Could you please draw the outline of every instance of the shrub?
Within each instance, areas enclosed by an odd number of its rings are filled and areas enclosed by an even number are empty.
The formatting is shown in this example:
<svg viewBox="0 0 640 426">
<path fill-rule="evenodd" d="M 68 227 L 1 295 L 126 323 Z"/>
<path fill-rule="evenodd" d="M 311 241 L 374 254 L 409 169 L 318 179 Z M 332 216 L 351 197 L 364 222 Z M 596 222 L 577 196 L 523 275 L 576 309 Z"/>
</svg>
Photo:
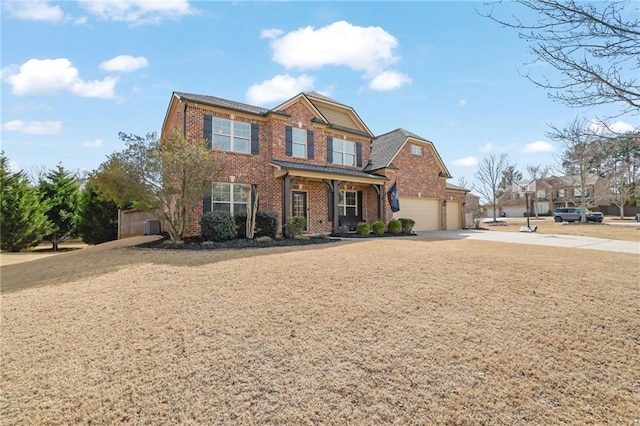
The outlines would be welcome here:
<svg viewBox="0 0 640 426">
<path fill-rule="evenodd" d="M 201 230 L 201 237 L 203 241 L 212 241 L 219 242 L 234 239 L 237 235 L 237 228 L 233 218 L 229 214 L 222 212 L 208 212 L 202 216 L 200 220 Z"/>
<path fill-rule="evenodd" d="M 370 227 L 369 223 L 365 222 L 359 222 L 356 228 L 356 233 L 359 235 L 369 235 L 370 233 Z"/>
<path fill-rule="evenodd" d="M 413 219 L 407 218 L 400 218 L 398 219 L 401 223 L 402 227 L 402 232 L 405 233 L 412 233 L 413 226 L 415 225 L 415 221 Z"/>
<path fill-rule="evenodd" d="M 402 230 L 402 225 L 399 219 L 393 219 L 388 222 L 387 227 L 388 231 L 393 234 L 399 234 Z"/>
<path fill-rule="evenodd" d="M 275 213 L 267 211 L 257 211 L 256 216 L 255 230 L 254 237 L 256 238 L 264 236 L 275 238 L 278 228 L 278 217 Z M 246 228 L 247 214 L 239 214 L 234 217 L 238 235 L 239 238 L 246 238 Z"/>
<path fill-rule="evenodd" d="M 285 232 L 286 236 L 290 237 L 294 237 L 302 234 L 306 226 L 306 218 L 301 216 L 295 216 L 288 219 L 285 225 Z"/>
<path fill-rule="evenodd" d="M 372 229 L 374 234 L 377 235 L 383 235 L 385 231 L 385 224 L 383 221 L 377 220 L 372 225 Z"/>
<path fill-rule="evenodd" d="M 277 214 L 272 212 L 266 211 L 258 211 L 256 215 L 256 228 L 255 233 L 256 237 L 266 237 L 275 238 L 277 233 L 278 227 L 278 218 Z"/>
</svg>

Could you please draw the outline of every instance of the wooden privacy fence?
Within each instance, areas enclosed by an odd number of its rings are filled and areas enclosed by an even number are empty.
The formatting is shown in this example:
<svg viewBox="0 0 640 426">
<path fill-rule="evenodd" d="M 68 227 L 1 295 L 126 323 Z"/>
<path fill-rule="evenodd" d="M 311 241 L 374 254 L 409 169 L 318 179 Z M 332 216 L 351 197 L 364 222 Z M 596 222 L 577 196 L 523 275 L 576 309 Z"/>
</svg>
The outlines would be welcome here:
<svg viewBox="0 0 640 426">
<path fill-rule="evenodd" d="M 118 220 L 118 239 L 141 235 L 145 235 L 145 221 L 150 220 L 154 220 L 155 216 L 151 212 L 136 210 L 120 210 Z"/>
</svg>

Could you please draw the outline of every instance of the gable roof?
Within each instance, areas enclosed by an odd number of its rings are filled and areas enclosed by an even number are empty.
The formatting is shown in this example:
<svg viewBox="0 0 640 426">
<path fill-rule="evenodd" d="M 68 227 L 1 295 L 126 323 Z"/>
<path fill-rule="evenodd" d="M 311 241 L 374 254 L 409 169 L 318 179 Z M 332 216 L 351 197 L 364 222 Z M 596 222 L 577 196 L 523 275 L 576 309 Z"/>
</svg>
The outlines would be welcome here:
<svg viewBox="0 0 640 426">
<path fill-rule="evenodd" d="M 174 92 L 174 96 L 175 96 L 182 100 L 228 109 L 234 110 L 240 112 L 248 113 L 258 115 L 265 116 L 271 113 L 283 114 L 286 115 L 286 113 L 282 111 L 269 109 L 250 105 L 217 97 L 180 92 Z"/>
<path fill-rule="evenodd" d="M 274 109 L 283 110 L 301 100 L 309 107 L 315 117 L 313 121 L 327 125 L 334 130 L 350 132 L 364 136 L 369 138 L 373 138 L 373 134 L 353 108 L 313 91 L 309 92 L 302 92 L 279 105 Z"/>
<path fill-rule="evenodd" d="M 403 146 L 410 139 L 427 144 L 431 147 L 441 167 L 445 177 L 452 177 L 443 162 L 432 142 L 404 129 L 400 128 L 374 138 L 371 147 L 370 163 L 366 166 L 365 171 L 370 171 L 393 166 L 392 161 Z"/>
<path fill-rule="evenodd" d="M 451 184 L 447 182 L 446 184 L 446 188 L 447 190 L 462 191 L 469 192 L 472 190 L 455 185 Z"/>
</svg>

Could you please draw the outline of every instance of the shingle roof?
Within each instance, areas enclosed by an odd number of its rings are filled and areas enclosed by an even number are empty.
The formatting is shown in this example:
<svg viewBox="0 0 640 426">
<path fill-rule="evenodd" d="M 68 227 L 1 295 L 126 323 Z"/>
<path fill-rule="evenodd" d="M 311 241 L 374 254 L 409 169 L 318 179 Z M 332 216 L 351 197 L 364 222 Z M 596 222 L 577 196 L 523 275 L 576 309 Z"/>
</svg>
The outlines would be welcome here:
<svg viewBox="0 0 640 426">
<path fill-rule="evenodd" d="M 174 92 L 175 95 L 184 100 L 214 106 L 225 108 L 241 112 L 249 113 L 264 116 L 270 113 L 286 114 L 283 111 L 275 111 L 268 109 L 225 99 L 210 96 L 193 94 L 181 92 Z"/>
<path fill-rule="evenodd" d="M 387 177 L 372 174 L 357 170 L 344 168 L 333 166 L 328 166 L 280 160 L 272 159 L 270 163 L 281 167 L 295 170 L 316 172 L 334 174 L 348 176 L 377 179 L 382 180 L 387 180 Z"/>
<path fill-rule="evenodd" d="M 446 189 L 456 190 L 461 191 L 465 191 L 469 192 L 470 190 L 465 188 L 448 183 L 446 183 Z"/>
<path fill-rule="evenodd" d="M 333 99 L 314 91 L 309 91 L 307 92 L 303 92 L 305 96 L 318 99 L 323 100 L 337 104 L 347 106 Z"/>
<path fill-rule="evenodd" d="M 411 137 L 431 144 L 431 142 L 409 131 L 400 128 L 379 136 L 374 139 L 371 146 L 371 161 L 365 170 L 374 170 L 387 167 L 390 165 L 391 161 L 402 146 L 408 137 Z"/>
</svg>

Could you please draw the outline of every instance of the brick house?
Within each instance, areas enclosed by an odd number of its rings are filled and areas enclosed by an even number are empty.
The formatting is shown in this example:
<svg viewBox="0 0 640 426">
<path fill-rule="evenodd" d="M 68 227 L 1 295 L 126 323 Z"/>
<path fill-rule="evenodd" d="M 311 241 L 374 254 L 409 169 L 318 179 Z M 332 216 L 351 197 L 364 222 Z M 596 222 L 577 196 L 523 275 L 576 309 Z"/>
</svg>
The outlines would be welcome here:
<svg viewBox="0 0 640 426">
<path fill-rule="evenodd" d="M 513 183 L 505 192 L 499 202 L 500 207 L 506 216 L 521 217 L 527 212 L 525 192 L 529 192 L 530 210 L 532 215 L 536 213 L 543 215 L 549 214 L 559 207 L 575 207 L 580 206 L 583 195 L 581 191 L 579 178 L 570 176 L 552 176 L 535 180 L 525 180 Z M 588 175 L 586 182 L 586 193 L 584 197 L 589 208 L 611 204 L 607 197 L 610 190 L 607 180 L 596 175 Z"/>
<path fill-rule="evenodd" d="M 415 230 L 436 230 L 464 227 L 463 203 L 466 190 L 446 190 L 446 179 L 451 177 L 433 143 L 401 128 L 375 137 L 353 108 L 314 92 L 301 93 L 271 110 L 210 96 L 174 92 L 168 107 L 161 134 L 163 138 L 177 130 L 189 140 L 205 144 L 212 149 L 211 160 L 223 163 L 222 171 L 211 177 L 211 191 L 198 206 L 194 206 L 186 235 L 198 235 L 199 229 L 198 220 L 203 213 L 220 210 L 235 214 L 246 212 L 246 204 L 257 193 L 260 210 L 276 212 L 282 225 L 293 216 L 304 216 L 307 221 L 306 231 L 312 233 L 333 232 L 343 225 L 352 227 L 360 221 L 388 220 L 393 217 L 410 217 L 416 221 Z M 393 214 L 386 197 L 387 190 L 397 181 L 400 211 Z"/>
</svg>

